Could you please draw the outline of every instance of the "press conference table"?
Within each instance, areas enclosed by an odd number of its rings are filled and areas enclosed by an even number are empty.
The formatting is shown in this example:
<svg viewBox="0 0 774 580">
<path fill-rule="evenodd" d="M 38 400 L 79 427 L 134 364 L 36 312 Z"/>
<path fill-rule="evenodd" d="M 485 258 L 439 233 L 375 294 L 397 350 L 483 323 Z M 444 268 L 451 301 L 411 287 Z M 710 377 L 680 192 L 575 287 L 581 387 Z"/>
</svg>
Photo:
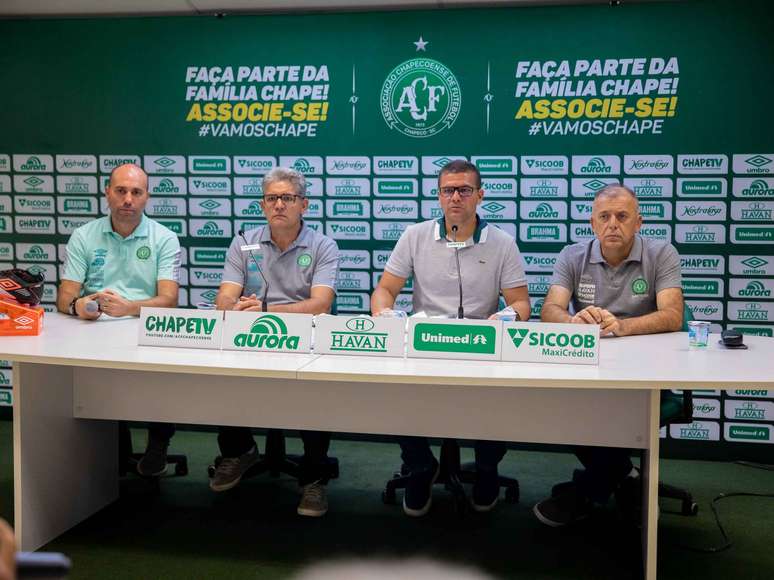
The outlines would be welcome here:
<svg viewBox="0 0 774 580">
<path fill-rule="evenodd" d="M 362 357 L 306 354 L 259 353 L 137 346 L 138 319 L 103 319 L 90 323 L 59 314 L 46 314 L 43 334 L 37 337 L 0 337 L 0 358 L 13 361 L 15 531 L 22 550 L 35 550 L 118 498 L 117 420 L 148 421 L 306 429 L 374 434 L 403 434 L 544 443 L 570 443 L 643 449 L 643 554 L 647 579 L 656 577 L 659 388 L 774 388 L 774 339 L 746 336 L 749 351 L 719 350 L 714 339 L 706 351 L 688 351 L 685 333 L 605 339 L 601 342 L 599 366 Z"/>
</svg>

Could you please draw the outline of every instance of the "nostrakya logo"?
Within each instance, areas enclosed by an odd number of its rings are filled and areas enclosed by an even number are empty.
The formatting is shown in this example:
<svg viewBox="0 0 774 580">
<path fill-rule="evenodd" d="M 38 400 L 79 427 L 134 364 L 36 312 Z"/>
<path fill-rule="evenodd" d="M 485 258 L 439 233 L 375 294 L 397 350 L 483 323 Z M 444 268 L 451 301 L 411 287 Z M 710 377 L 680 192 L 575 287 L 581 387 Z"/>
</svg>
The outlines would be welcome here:
<svg viewBox="0 0 774 580">
<path fill-rule="evenodd" d="M 388 127 L 410 137 L 423 138 L 432 136 L 452 126 L 460 113 L 461 105 L 461 92 L 459 84 L 451 70 L 438 61 L 425 58 L 416 58 L 401 63 L 389 73 L 382 87 L 380 102 L 382 115 Z"/>
<path fill-rule="evenodd" d="M 297 350 L 300 340 L 300 336 L 288 336 L 288 331 L 285 323 L 282 319 L 275 315 L 267 314 L 255 320 L 251 326 L 249 332 L 237 334 L 234 338 L 234 345 L 243 348 L 257 348 L 278 349 Z"/>
</svg>

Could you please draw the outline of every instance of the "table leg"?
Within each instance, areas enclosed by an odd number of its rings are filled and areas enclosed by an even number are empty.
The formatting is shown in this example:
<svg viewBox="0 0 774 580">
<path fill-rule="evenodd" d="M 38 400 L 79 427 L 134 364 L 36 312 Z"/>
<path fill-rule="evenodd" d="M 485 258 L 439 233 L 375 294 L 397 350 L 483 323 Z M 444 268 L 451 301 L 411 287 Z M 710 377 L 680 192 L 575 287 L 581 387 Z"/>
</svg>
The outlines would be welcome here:
<svg viewBox="0 0 774 580">
<path fill-rule="evenodd" d="M 658 523 L 658 493 L 659 471 L 659 443 L 660 391 L 654 388 L 650 391 L 649 410 L 649 439 L 647 447 L 644 451 L 641 467 L 643 489 L 642 516 L 642 538 L 644 573 L 646 580 L 656 580 Z"/>
<path fill-rule="evenodd" d="M 14 429 L 14 474 L 15 530 L 19 549 L 28 551 L 37 549 L 88 517 L 118 497 L 118 463 L 117 426 L 115 422 L 77 419 L 73 417 L 73 367 L 15 362 L 13 394 Z"/>
</svg>

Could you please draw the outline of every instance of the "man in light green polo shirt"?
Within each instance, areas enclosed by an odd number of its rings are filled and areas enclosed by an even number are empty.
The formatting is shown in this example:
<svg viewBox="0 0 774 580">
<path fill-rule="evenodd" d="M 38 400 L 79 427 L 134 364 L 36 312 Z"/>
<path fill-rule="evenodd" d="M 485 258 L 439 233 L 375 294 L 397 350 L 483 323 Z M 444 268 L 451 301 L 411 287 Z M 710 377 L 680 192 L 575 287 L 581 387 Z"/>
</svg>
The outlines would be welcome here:
<svg viewBox="0 0 774 580">
<path fill-rule="evenodd" d="M 177 307 L 180 258 L 180 247 L 176 234 L 143 214 L 148 200 L 148 176 L 139 166 L 126 164 L 113 169 L 106 191 L 106 199 L 111 215 L 91 221 L 75 230 L 67 244 L 66 257 L 57 298 L 58 311 L 88 320 L 96 320 L 103 313 L 113 317 L 138 316 L 141 307 Z M 159 475 L 166 470 L 166 450 L 174 430 L 174 424 L 150 424 L 147 452 L 138 465 L 138 471 L 143 475 Z"/>
</svg>

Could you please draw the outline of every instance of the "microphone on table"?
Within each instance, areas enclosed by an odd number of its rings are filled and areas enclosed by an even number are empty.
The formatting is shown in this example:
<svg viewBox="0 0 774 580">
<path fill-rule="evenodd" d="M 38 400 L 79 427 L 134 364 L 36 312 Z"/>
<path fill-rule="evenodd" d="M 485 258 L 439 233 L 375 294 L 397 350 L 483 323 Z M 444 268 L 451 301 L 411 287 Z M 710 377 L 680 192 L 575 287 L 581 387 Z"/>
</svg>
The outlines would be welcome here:
<svg viewBox="0 0 774 580">
<path fill-rule="evenodd" d="M 262 312 L 267 312 L 268 309 L 267 298 L 269 286 L 268 281 L 264 275 L 260 266 L 253 253 L 251 249 L 248 248 L 247 250 L 252 260 L 256 267 L 258 272 L 262 279 L 264 284 L 264 291 L 262 299 L 262 304 L 261 306 Z M 245 246 L 249 246 L 249 245 L 244 234 L 244 231 L 240 229 L 237 234 L 241 237 L 245 244 Z"/>
<path fill-rule="evenodd" d="M 453 242 L 455 242 L 455 249 L 454 247 L 455 254 L 457 271 L 458 275 L 459 289 L 459 303 L 457 315 L 458 319 L 464 319 L 463 298 L 463 291 L 461 273 L 459 257 L 459 248 L 456 246 L 458 226 L 454 224 L 451 229 L 452 231 Z"/>
</svg>

